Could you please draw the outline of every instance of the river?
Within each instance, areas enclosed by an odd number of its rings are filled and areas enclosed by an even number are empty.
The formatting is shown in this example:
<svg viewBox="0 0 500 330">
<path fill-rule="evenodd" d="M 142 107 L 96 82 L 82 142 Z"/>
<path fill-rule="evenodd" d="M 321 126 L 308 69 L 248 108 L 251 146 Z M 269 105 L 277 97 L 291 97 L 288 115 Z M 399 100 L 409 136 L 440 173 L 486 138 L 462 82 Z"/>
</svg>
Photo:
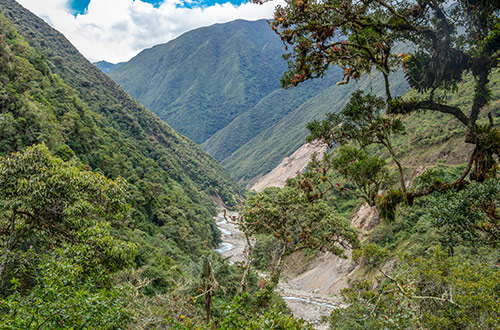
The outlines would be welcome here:
<svg viewBox="0 0 500 330">
<path fill-rule="evenodd" d="M 321 330 L 328 329 L 328 325 L 322 322 L 322 317 L 330 314 L 332 310 L 339 307 L 340 305 L 335 297 L 325 296 L 306 288 L 294 287 L 289 284 L 287 280 L 282 280 L 279 284 L 280 294 L 285 301 L 287 305 L 296 317 L 304 319 L 314 325 L 316 329 Z M 222 234 L 222 243 L 215 250 L 228 260 L 230 264 L 238 262 L 244 261 L 245 255 L 246 242 L 245 237 L 236 224 L 227 221 L 221 213 L 215 219 L 216 223 Z M 230 216 L 237 218 L 237 213 Z"/>
</svg>

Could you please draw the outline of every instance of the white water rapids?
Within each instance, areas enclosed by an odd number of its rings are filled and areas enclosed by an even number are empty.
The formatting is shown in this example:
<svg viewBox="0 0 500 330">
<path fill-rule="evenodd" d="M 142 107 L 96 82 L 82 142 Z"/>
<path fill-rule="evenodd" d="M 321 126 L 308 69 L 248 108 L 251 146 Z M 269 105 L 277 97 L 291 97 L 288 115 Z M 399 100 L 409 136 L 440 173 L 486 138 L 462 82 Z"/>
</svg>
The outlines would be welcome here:
<svg viewBox="0 0 500 330">
<path fill-rule="evenodd" d="M 222 242 L 219 247 L 215 249 L 216 252 L 220 254 L 225 253 L 223 252 L 228 252 L 234 249 L 235 247 L 236 246 L 232 244 L 227 242 Z"/>
</svg>

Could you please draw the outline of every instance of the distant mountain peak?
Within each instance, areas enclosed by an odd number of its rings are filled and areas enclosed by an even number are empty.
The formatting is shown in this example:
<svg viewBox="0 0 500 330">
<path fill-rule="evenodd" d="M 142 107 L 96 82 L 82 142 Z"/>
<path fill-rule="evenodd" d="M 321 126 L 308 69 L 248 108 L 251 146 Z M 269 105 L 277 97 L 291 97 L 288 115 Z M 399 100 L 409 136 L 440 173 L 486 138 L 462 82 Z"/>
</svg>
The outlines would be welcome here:
<svg viewBox="0 0 500 330">
<path fill-rule="evenodd" d="M 124 62 L 114 63 L 108 62 L 104 60 L 100 60 L 102 61 L 94 62 L 93 64 L 98 67 L 101 71 L 107 74 L 110 73 L 124 64 L 126 63 Z"/>
</svg>

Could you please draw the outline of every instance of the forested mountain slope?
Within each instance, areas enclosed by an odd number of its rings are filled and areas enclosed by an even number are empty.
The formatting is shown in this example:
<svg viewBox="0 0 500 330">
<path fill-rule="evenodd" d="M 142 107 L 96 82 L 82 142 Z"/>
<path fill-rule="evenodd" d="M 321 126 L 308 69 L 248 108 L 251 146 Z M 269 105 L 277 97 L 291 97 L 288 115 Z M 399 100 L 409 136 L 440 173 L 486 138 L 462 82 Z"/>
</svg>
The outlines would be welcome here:
<svg viewBox="0 0 500 330">
<path fill-rule="evenodd" d="M 196 145 L 176 132 L 139 104 L 110 79 L 89 62 L 58 32 L 53 29 L 39 18 L 22 8 L 17 2 L 10 0 L 1 0 L 0 8 L 6 17 L 11 20 L 20 33 L 26 38 L 29 43 L 45 57 L 50 70 L 61 78 L 76 91 L 78 97 L 88 105 L 90 110 L 99 114 L 103 125 L 110 127 L 121 137 L 130 139 L 134 149 L 143 157 L 152 159 L 159 163 L 159 167 L 170 173 L 171 178 L 181 183 L 186 183 L 186 187 L 191 186 L 193 196 L 204 192 L 215 194 L 217 189 L 225 201 L 230 201 L 232 193 L 236 188 L 227 174 L 213 159 L 202 152 Z M 127 151 L 126 146 L 118 146 L 119 151 Z M 90 166 L 94 165 L 93 161 L 89 161 Z M 99 157 L 95 155 L 96 161 Z"/>
<path fill-rule="evenodd" d="M 353 90 L 352 86 L 336 86 L 337 81 L 341 80 L 342 72 L 337 69 L 330 70 L 326 77 L 305 83 L 290 89 L 282 89 L 278 83 L 286 67 L 286 62 L 281 56 L 286 52 L 281 41 L 264 20 L 252 22 L 239 20 L 229 23 L 216 25 L 191 31 L 170 42 L 144 51 L 109 74 L 125 89 L 176 129 L 201 144 L 202 148 L 221 162 L 237 180 L 248 181 L 270 171 L 285 157 L 294 152 L 304 141 L 306 134 L 305 125 L 308 121 L 320 118 L 327 112 L 338 111 Z M 375 78 L 366 77 L 360 83 L 361 88 L 372 88 L 378 92 L 382 86 Z M 408 90 L 399 73 L 394 78 L 394 91 L 398 96 Z"/>
<path fill-rule="evenodd" d="M 305 124 L 315 119 L 323 118 L 327 112 L 339 112 L 349 99 L 351 93 L 358 89 L 372 91 L 376 94 L 381 94 L 384 88 L 379 75 L 363 77 L 359 82 L 339 86 L 333 85 L 312 98 L 271 126 L 249 141 L 230 156 L 221 162 L 237 180 L 249 181 L 268 172 L 278 165 L 280 161 L 303 145 L 308 134 Z M 405 93 L 408 87 L 401 72 L 397 72 L 392 75 L 394 95 L 401 95 Z"/>
<path fill-rule="evenodd" d="M 79 167 L 101 173 L 112 179 L 123 176 L 127 181 L 127 202 L 132 207 L 123 225 L 127 227 L 120 235 L 138 244 L 137 264 L 152 281 L 151 289 L 163 290 L 171 284 L 170 268 L 174 265 L 199 256 L 215 245 L 219 234 L 212 219 L 216 209 L 212 198 L 220 196 L 228 205 L 234 203 L 241 191 L 228 174 L 214 159 L 203 152 L 196 144 L 179 134 L 129 96 L 115 83 L 82 56 L 61 34 L 12 0 L 0 0 L 0 11 L 2 15 L 0 27 L 1 76 L 0 85 L 1 104 L 0 123 L 0 155 L 4 156 L 35 144 L 44 143 L 52 153 L 64 160 L 72 161 Z"/>
<path fill-rule="evenodd" d="M 253 22 L 238 20 L 233 22 L 215 25 L 191 31 L 166 44 L 156 46 L 142 52 L 124 65 L 109 74 L 125 89 L 176 129 L 201 144 L 203 149 L 220 161 L 226 163 L 237 154 L 247 152 L 248 142 L 266 130 L 275 125 L 306 102 L 337 82 L 340 78 L 340 72 L 333 71 L 324 79 L 311 82 L 290 90 L 282 90 L 278 81 L 286 68 L 286 63 L 282 57 L 285 50 L 281 41 L 264 20 Z M 258 154 L 256 158 L 249 159 L 250 167 L 257 167 L 263 171 L 269 171 L 272 167 L 258 158 L 265 155 Z M 294 152 L 294 145 L 287 144 L 283 154 Z M 237 171 L 244 172 L 249 168 L 243 164 Z"/>
<path fill-rule="evenodd" d="M 282 59 L 283 47 L 279 39 L 272 33 L 264 20 L 253 22 L 238 20 L 233 22 L 198 29 L 185 33 L 173 41 L 145 50 L 118 69 L 110 74 L 124 89 L 157 114 L 174 128 L 197 143 L 201 143 L 223 128 L 239 115 L 255 106 L 261 99 L 279 87 L 279 79 L 286 65 Z"/>
<path fill-rule="evenodd" d="M 204 150 L 215 157 L 226 162 L 236 154 L 247 151 L 252 144 L 251 141 L 259 135 L 276 125 L 282 120 L 302 106 L 307 102 L 336 83 L 340 78 L 340 74 L 339 70 L 334 70 L 324 79 L 318 79 L 292 89 L 279 89 L 275 90 L 265 97 L 260 100 L 255 106 L 237 117 L 230 123 L 207 140 L 201 145 Z M 267 169 L 264 163 L 259 163 L 258 166 L 263 170 Z M 243 172 L 247 170 L 243 165 L 239 172 Z M 289 152 L 288 148 L 285 148 L 284 152 Z M 237 170 L 231 173 L 237 175 Z M 252 160 L 257 163 L 257 158 Z"/>
</svg>

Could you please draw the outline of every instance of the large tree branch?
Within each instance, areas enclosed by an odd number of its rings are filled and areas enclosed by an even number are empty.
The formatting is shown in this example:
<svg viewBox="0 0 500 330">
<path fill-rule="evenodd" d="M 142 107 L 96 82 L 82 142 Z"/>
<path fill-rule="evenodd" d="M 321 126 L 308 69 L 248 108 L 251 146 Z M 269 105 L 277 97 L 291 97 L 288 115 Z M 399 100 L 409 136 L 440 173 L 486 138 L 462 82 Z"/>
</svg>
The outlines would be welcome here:
<svg viewBox="0 0 500 330">
<path fill-rule="evenodd" d="M 460 108 L 444 104 L 436 103 L 432 101 L 427 100 L 425 101 L 415 101 L 398 103 L 397 105 L 392 105 L 389 110 L 389 113 L 396 114 L 407 114 L 415 111 L 422 110 L 428 110 L 440 112 L 453 115 L 457 119 L 464 125 L 467 126 L 469 125 L 469 118 L 462 112 Z"/>
</svg>

